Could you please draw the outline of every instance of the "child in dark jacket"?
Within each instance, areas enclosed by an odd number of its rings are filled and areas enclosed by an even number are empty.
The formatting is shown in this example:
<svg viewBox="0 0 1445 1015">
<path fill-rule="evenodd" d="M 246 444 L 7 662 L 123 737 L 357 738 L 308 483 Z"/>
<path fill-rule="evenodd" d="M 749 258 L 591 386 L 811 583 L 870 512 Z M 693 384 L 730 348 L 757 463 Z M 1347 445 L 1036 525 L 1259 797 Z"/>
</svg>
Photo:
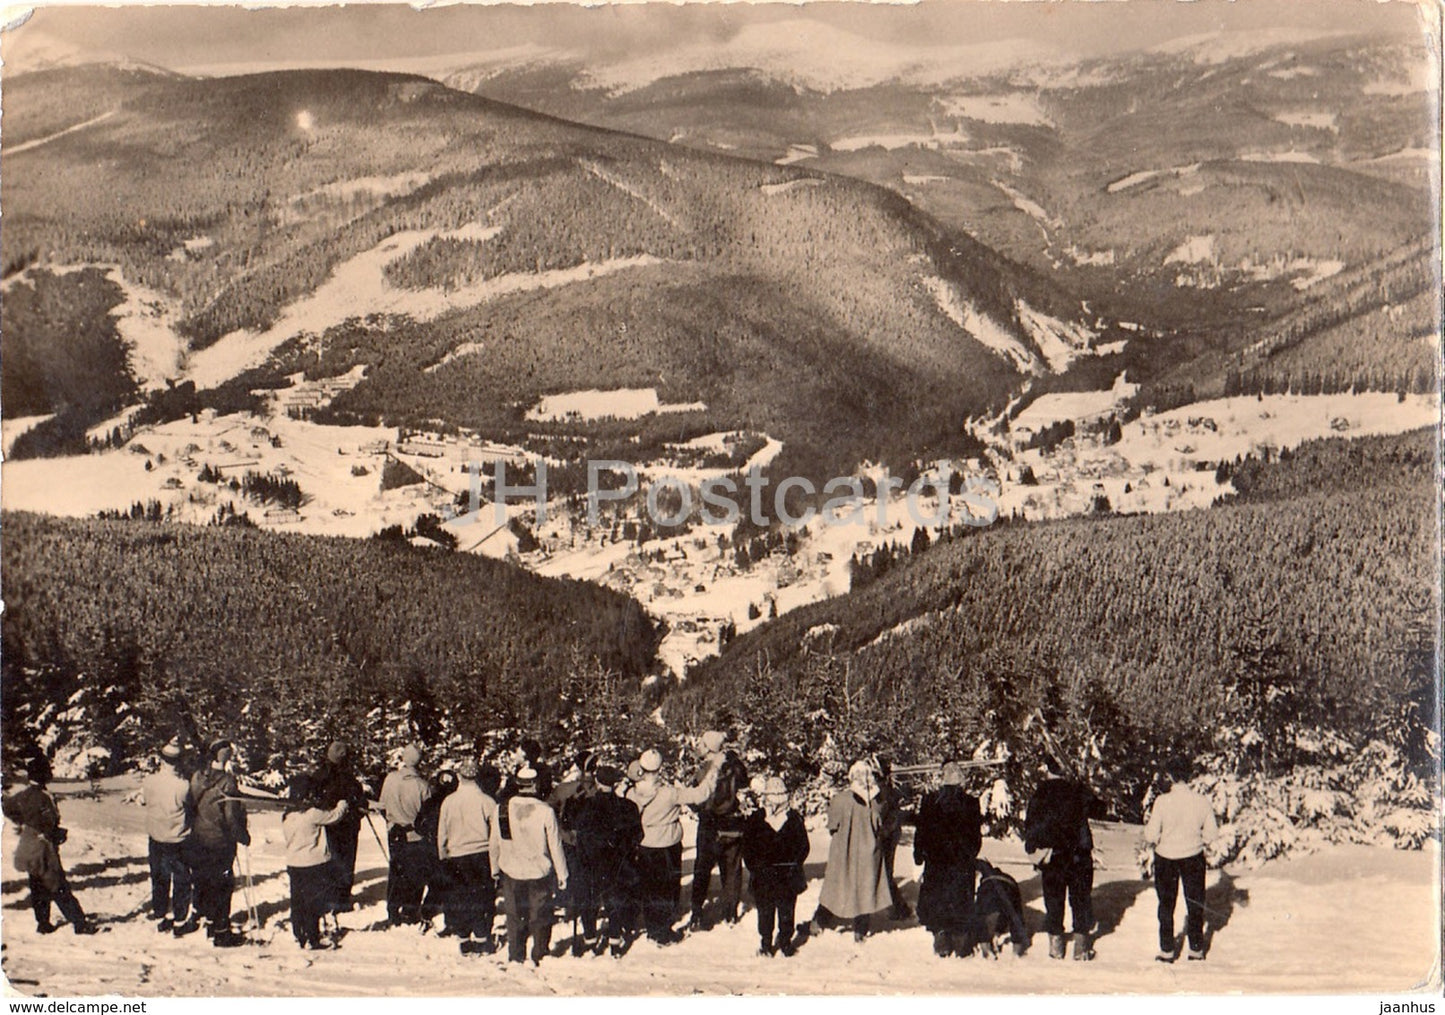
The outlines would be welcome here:
<svg viewBox="0 0 1445 1015">
<path fill-rule="evenodd" d="M 807 832 L 799 812 L 788 807 L 788 794 L 782 779 L 774 777 L 766 781 L 763 791 L 763 808 L 753 812 L 744 826 L 743 857 L 751 876 L 751 889 L 757 909 L 760 940 L 759 954 L 771 956 L 778 952 L 791 957 L 795 952 L 794 934 L 796 901 L 805 886 L 803 867 L 809 851 Z M 773 936 L 775 920 L 778 934 Z"/>
<path fill-rule="evenodd" d="M 87 918 L 68 884 L 58 851 L 66 836 L 54 798 L 47 790 L 50 774 L 49 763 L 43 758 L 36 758 L 28 766 L 21 786 L 4 798 L 3 813 L 20 827 L 20 833 L 13 858 L 14 868 L 27 875 L 31 894 L 31 902 L 39 933 L 48 934 L 56 929 L 51 920 L 52 903 L 58 907 L 63 918 L 70 923 L 76 934 L 93 934 L 98 929 Z"/>
</svg>

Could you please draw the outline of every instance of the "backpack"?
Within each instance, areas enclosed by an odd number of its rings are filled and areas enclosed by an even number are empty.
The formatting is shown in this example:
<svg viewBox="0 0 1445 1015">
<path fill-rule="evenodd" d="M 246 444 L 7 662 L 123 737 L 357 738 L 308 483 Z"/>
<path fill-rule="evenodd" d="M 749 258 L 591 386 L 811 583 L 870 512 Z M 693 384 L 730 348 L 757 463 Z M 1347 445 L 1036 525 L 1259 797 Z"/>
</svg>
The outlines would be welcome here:
<svg viewBox="0 0 1445 1015">
<path fill-rule="evenodd" d="M 720 765 L 716 784 L 711 797 L 704 804 L 702 809 L 704 813 L 713 818 L 726 818 L 735 814 L 738 810 L 737 794 L 746 783 L 747 776 L 744 767 L 734 753 L 730 751 Z"/>
</svg>

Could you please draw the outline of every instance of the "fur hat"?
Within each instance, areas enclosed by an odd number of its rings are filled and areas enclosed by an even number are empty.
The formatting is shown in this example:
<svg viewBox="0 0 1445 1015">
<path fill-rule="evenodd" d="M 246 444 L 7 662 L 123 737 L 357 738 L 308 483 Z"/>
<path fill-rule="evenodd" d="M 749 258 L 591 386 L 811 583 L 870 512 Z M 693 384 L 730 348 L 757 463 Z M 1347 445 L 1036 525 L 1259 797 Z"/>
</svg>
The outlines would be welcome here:
<svg viewBox="0 0 1445 1015">
<path fill-rule="evenodd" d="M 344 743 L 338 741 L 332 743 L 328 748 L 326 754 L 327 760 L 333 764 L 339 764 L 346 760 L 349 753 L 348 749 Z"/>
<path fill-rule="evenodd" d="M 651 773 L 656 773 L 662 768 L 662 756 L 656 749 L 649 749 L 643 753 L 639 759 L 639 763 L 644 772 Z"/>
<path fill-rule="evenodd" d="M 420 747 L 416 743 L 406 745 L 402 752 L 401 761 L 403 765 L 414 767 L 420 763 L 422 759 L 422 752 Z"/>
<path fill-rule="evenodd" d="M 701 737 L 701 741 L 704 749 L 710 753 L 717 753 L 721 751 L 726 741 L 726 735 L 722 732 L 715 730 L 711 730 L 703 733 Z"/>
</svg>

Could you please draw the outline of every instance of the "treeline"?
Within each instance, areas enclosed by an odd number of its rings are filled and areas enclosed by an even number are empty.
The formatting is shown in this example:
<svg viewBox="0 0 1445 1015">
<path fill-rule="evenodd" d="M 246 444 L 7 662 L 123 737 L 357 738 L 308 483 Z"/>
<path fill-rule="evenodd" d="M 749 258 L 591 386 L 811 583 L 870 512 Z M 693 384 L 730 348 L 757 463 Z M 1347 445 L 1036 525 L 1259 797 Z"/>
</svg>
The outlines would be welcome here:
<svg viewBox="0 0 1445 1015">
<path fill-rule="evenodd" d="M 86 450 L 86 430 L 120 409 L 137 395 L 129 369 L 127 348 L 118 331 L 112 311 L 123 301 L 123 293 L 100 269 L 89 268 L 61 275 L 38 269 L 11 284 L 0 302 L 0 360 L 5 365 L 0 377 L 0 400 L 6 418 L 52 414 L 56 417 L 27 431 L 16 440 L 9 456 L 15 459 L 82 453 Z"/>
<path fill-rule="evenodd" d="M 1041 725 L 1074 748 L 1097 754 L 1099 767 L 1135 775 L 1114 786 L 1116 813 L 1136 815 L 1149 761 L 1174 750 L 1209 751 L 1242 686 L 1268 678 L 1289 693 L 1292 729 L 1315 725 L 1360 743 L 1372 736 L 1413 750 L 1412 765 L 1427 764 L 1419 731 L 1429 728 L 1435 642 L 1431 602 L 1438 580 L 1433 459 L 1421 450 L 1430 437 L 1413 436 L 1367 450 L 1352 469 L 1332 468 L 1347 447 L 1305 451 L 1269 468 L 1282 471 L 1267 494 L 1209 511 L 1022 525 L 988 530 L 921 553 L 846 597 L 797 610 L 732 642 L 721 657 L 701 663 L 666 706 L 673 720 L 705 725 L 725 718 L 776 727 L 778 744 L 821 744 L 827 736 L 843 751 L 882 750 L 908 760 L 1026 745 L 1038 758 Z M 826 723 L 816 720 L 819 697 L 833 701 Z M 828 632 L 822 655 L 815 634 Z"/>
<path fill-rule="evenodd" d="M 170 737 L 181 714 L 242 741 L 252 759 L 267 759 L 292 750 L 295 731 L 318 724 L 321 736 L 360 735 L 370 712 L 427 695 L 461 728 L 544 729 L 555 718 L 559 693 L 580 658 L 635 686 L 651 665 L 659 633 L 636 601 L 590 583 L 542 579 L 507 564 L 471 555 L 433 553 L 389 541 L 336 539 L 260 532 L 242 527 L 157 526 L 116 521 L 73 521 L 5 514 L 3 638 L 4 728 L 7 745 L 35 737 L 75 695 L 111 702 L 111 711 L 91 717 L 118 764 Z"/>
</svg>

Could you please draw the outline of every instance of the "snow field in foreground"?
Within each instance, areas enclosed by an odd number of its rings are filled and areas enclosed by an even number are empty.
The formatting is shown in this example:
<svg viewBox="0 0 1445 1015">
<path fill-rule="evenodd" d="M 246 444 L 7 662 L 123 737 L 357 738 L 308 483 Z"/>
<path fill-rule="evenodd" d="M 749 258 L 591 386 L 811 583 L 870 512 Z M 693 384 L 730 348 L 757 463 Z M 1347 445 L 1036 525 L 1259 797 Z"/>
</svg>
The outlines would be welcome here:
<svg viewBox="0 0 1445 1015">
<path fill-rule="evenodd" d="M 370 832 L 363 827 L 357 869 L 361 908 L 340 918 L 350 932 L 335 952 L 302 953 L 291 938 L 279 812 L 251 813 L 256 906 L 265 924 L 255 945 L 216 951 L 196 935 L 179 940 L 157 934 L 144 914 L 149 898 L 143 809 L 122 801 L 139 784 L 137 776 L 108 780 L 99 801 L 75 797 L 79 787 L 61 787 L 61 809 L 71 836 L 62 853 L 79 900 L 102 923 L 102 935 L 78 939 L 65 929 L 43 939 L 35 934 L 24 881 L 10 866 L 14 828 L 4 832 L 4 971 L 14 991 L 55 995 L 403 995 L 780 993 L 1054 993 L 1405 992 L 1436 976 L 1439 848 L 1407 853 L 1376 847 L 1339 847 L 1250 871 L 1210 874 L 1207 900 L 1214 936 L 1207 962 L 1161 965 L 1151 960 L 1157 944 L 1153 885 L 1140 880 L 1132 858 L 1139 828 L 1098 822 L 1094 906 L 1100 926 L 1095 963 L 1049 961 L 1037 878 L 1016 841 L 985 840 L 984 855 L 1021 881 L 1033 946 L 1023 958 L 947 960 L 932 956 L 928 932 L 914 923 L 891 924 L 859 945 L 847 934 L 828 932 L 806 943 L 794 959 L 759 958 L 751 907 L 737 926 L 714 928 L 663 950 L 642 939 L 624 959 L 552 957 L 535 969 L 481 957 L 462 957 L 453 941 L 409 930 L 365 931 L 384 917 L 385 862 Z M 821 886 L 828 835 L 814 828 L 799 920 L 812 916 Z M 916 873 L 907 840 L 897 853 L 897 876 L 910 903 L 917 899 Z M 570 936 L 570 925 L 558 922 L 553 946 Z M 238 914 L 246 907 L 239 889 L 233 905 Z"/>
</svg>

